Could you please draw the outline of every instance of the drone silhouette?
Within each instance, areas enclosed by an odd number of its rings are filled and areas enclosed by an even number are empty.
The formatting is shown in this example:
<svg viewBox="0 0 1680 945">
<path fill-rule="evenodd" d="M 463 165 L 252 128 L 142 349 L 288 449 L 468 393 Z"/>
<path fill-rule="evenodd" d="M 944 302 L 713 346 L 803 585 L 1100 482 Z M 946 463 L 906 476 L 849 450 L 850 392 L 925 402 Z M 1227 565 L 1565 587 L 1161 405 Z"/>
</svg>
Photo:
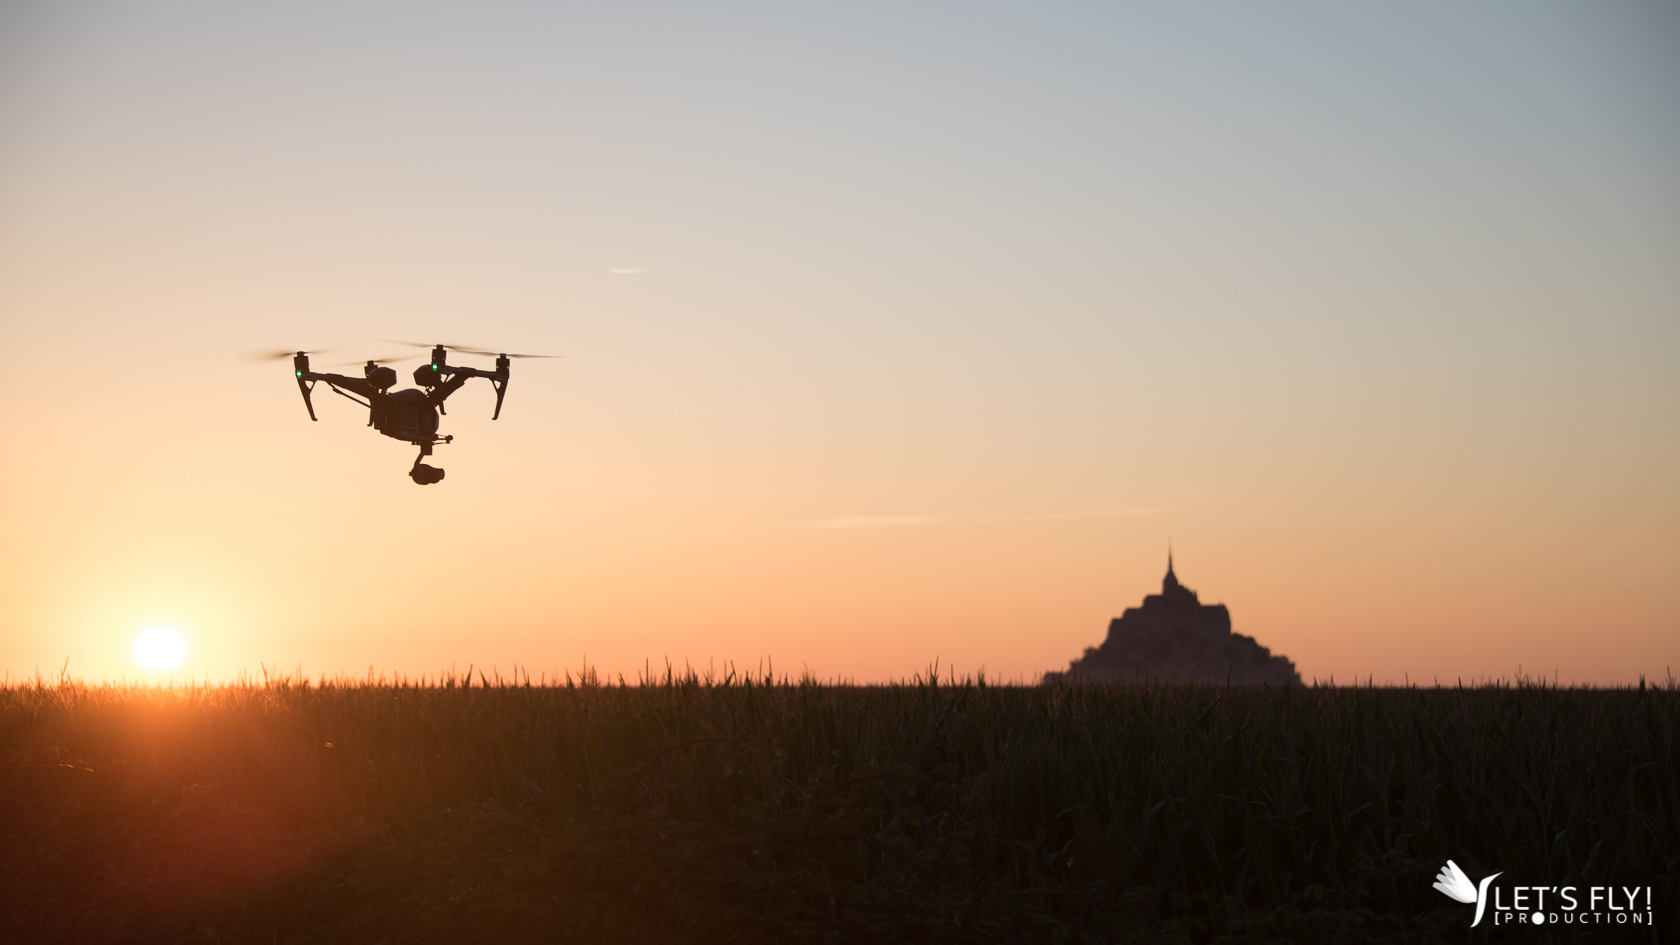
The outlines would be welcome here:
<svg viewBox="0 0 1680 945">
<path fill-rule="evenodd" d="M 310 395 L 318 382 L 324 382 L 336 393 L 370 409 L 368 424 L 387 436 L 419 446 L 419 453 L 408 475 L 419 486 L 441 482 L 446 471 L 420 461 L 432 454 L 434 445 L 452 442 L 453 437 L 437 434 L 446 399 L 473 378 L 489 379 L 497 398 L 492 420 L 498 419 L 509 380 L 511 358 L 553 358 L 549 355 L 499 353 L 456 345 L 395 342 L 419 348 L 431 347 L 430 360 L 415 370 L 412 377 L 419 387 L 392 391 L 399 377 L 394 369 L 383 365 L 413 356 L 366 360 L 362 378 L 311 371 L 309 356 L 320 351 L 267 352 L 254 356 L 258 360 L 292 359 L 295 378 L 312 421 L 317 420 Z M 447 363 L 448 352 L 497 358 L 492 371 Z"/>
</svg>

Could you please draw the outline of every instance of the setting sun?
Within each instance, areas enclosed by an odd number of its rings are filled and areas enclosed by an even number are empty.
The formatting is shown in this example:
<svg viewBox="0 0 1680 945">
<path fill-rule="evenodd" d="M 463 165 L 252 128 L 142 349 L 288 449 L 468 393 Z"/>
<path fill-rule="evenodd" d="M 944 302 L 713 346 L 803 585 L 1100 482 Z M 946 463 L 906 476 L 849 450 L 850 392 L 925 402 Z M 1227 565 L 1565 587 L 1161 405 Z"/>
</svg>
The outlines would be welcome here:
<svg viewBox="0 0 1680 945">
<path fill-rule="evenodd" d="M 133 644 L 132 651 L 135 660 L 146 667 L 157 669 L 168 669 L 178 664 L 185 655 L 186 647 L 184 639 L 175 630 L 159 627 L 147 630 L 139 635 Z"/>
</svg>

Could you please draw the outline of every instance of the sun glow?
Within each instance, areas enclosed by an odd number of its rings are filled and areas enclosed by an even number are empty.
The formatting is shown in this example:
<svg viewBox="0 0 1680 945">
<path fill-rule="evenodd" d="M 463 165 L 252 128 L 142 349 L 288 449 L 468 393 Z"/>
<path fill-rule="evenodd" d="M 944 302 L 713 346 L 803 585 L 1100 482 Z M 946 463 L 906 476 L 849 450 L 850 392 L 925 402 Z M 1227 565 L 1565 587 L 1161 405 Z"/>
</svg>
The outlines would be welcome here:
<svg viewBox="0 0 1680 945">
<path fill-rule="evenodd" d="M 135 640 L 132 649 L 132 653 L 136 661 L 145 666 L 156 669 L 167 669 L 175 666 L 182 660 L 186 652 L 186 643 L 179 633 L 169 628 L 155 627 L 142 632 Z"/>
</svg>

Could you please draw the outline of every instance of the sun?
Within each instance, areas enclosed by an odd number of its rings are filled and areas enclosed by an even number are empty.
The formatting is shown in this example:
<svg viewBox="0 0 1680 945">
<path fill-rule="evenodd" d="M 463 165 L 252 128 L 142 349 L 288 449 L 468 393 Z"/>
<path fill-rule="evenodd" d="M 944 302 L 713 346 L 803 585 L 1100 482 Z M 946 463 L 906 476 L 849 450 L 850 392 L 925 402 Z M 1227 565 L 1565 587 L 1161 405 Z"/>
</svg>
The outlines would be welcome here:
<svg viewBox="0 0 1680 945">
<path fill-rule="evenodd" d="M 179 633 L 171 629 L 163 627 L 154 627 L 143 632 L 135 639 L 132 649 L 132 653 L 136 661 L 145 666 L 156 669 L 166 669 L 176 666 L 186 654 L 186 643 Z"/>
</svg>

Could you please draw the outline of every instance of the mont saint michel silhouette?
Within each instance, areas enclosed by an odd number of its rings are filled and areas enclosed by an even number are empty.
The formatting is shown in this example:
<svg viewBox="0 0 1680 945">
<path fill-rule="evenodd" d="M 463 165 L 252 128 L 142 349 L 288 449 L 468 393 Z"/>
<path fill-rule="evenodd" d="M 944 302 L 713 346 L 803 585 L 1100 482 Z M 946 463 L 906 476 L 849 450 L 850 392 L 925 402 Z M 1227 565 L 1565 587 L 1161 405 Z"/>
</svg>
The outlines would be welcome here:
<svg viewBox="0 0 1680 945">
<path fill-rule="evenodd" d="M 1224 604 L 1201 605 L 1197 593 L 1181 584 L 1174 573 L 1170 548 L 1168 566 L 1160 595 L 1146 595 L 1141 606 L 1127 609 L 1110 623 L 1106 638 L 1099 647 L 1090 647 L 1063 672 L 1047 673 L 1043 682 L 1190 682 L 1250 685 L 1302 684 L 1293 662 L 1281 655 L 1276 656 L 1250 636 L 1232 633 L 1229 612 Z"/>
</svg>

